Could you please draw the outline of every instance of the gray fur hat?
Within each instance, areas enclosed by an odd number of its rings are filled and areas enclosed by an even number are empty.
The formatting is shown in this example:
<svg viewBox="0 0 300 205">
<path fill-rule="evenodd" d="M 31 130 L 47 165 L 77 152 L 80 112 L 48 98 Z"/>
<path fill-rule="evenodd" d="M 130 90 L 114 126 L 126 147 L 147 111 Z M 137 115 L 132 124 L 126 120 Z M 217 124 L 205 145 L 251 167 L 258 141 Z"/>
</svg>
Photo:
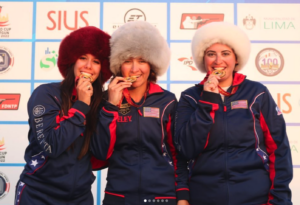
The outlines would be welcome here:
<svg viewBox="0 0 300 205">
<path fill-rule="evenodd" d="M 110 62 L 110 69 L 112 73 L 116 75 L 120 70 L 122 63 L 129 58 L 134 58 L 141 57 L 151 65 L 151 69 L 155 72 L 157 76 L 163 75 L 167 70 L 169 65 L 170 59 L 170 50 L 168 45 L 164 38 L 160 34 L 159 30 L 149 23 L 144 21 L 132 21 L 134 22 L 129 22 L 123 25 L 114 32 L 111 37 L 110 42 L 111 49 Z"/>
<path fill-rule="evenodd" d="M 216 43 L 226 44 L 228 46 L 232 48 L 237 57 L 238 64 L 234 70 L 237 71 L 241 70 L 247 62 L 249 57 L 251 48 L 251 44 L 248 37 L 245 32 L 238 27 L 233 24 L 225 22 L 213 22 L 205 25 L 200 28 L 196 31 L 192 40 L 192 55 L 196 66 L 200 72 L 207 73 L 204 64 L 204 51 L 212 45 Z"/>
</svg>

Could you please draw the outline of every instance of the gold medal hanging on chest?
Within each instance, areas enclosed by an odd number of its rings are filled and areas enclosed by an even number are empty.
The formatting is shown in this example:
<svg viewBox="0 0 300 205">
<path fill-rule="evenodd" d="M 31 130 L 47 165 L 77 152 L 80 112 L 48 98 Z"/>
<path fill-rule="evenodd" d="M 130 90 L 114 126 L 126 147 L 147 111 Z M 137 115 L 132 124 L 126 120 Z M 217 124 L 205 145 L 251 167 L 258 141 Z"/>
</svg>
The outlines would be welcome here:
<svg viewBox="0 0 300 205">
<path fill-rule="evenodd" d="M 119 109 L 119 113 L 123 115 L 127 115 L 130 111 L 130 104 L 126 103 L 122 104 L 121 104 Z"/>
</svg>

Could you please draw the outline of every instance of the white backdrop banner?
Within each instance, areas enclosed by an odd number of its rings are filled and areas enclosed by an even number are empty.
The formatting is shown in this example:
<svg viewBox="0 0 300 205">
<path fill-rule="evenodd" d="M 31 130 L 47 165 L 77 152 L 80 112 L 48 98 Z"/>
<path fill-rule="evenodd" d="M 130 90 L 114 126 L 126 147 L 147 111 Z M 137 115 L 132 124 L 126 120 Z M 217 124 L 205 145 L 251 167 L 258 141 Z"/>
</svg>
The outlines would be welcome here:
<svg viewBox="0 0 300 205">
<path fill-rule="evenodd" d="M 191 53 L 191 38 L 196 30 L 207 23 L 219 21 L 231 22 L 238 26 L 246 32 L 251 41 L 251 54 L 248 63 L 241 72 L 247 75 L 248 79 L 258 81 L 267 86 L 275 101 L 281 109 L 285 119 L 292 153 L 294 170 L 294 178 L 291 184 L 292 192 L 292 200 L 295 205 L 300 204 L 300 77 L 300 63 L 299 59 L 300 43 L 300 0 L 187 0 L 159 0 L 155 1 L 137 0 L 125 2 L 120 0 L 92 0 L 82 1 L 78 0 L 66 1 L 59 0 L 50 2 L 34 0 L 19 1 L 11 0 L 0 1 L 0 183 L 0 205 L 13 205 L 15 186 L 24 166 L 24 153 L 28 143 L 28 127 L 27 102 L 34 89 L 41 84 L 61 81 L 62 77 L 59 72 L 57 66 L 58 50 L 61 39 L 72 31 L 88 25 L 95 26 L 111 34 L 123 24 L 130 21 L 146 21 L 156 26 L 170 45 L 172 55 L 169 69 L 167 73 L 159 78 L 159 85 L 175 94 L 178 100 L 182 91 L 201 81 L 205 75 L 196 69 Z M 106 170 L 95 172 L 96 180 L 92 187 L 95 205 L 102 204 L 106 182 Z"/>
</svg>

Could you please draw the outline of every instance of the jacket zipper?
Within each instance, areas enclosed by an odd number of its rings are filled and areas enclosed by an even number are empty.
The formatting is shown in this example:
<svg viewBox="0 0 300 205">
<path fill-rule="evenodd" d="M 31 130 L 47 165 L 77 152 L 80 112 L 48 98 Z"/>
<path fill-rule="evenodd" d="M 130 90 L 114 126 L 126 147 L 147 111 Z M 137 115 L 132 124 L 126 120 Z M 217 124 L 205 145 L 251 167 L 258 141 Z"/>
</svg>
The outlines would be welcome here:
<svg viewBox="0 0 300 205">
<path fill-rule="evenodd" d="M 138 148 L 139 152 L 139 173 L 140 171 L 139 176 L 139 190 L 138 188 L 139 198 L 138 196 L 139 200 L 139 204 L 140 204 L 142 199 L 141 200 L 142 195 L 141 186 L 142 188 L 141 183 L 141 174 L 142 170 L 141 172 L 142 152 L 141 150 L 142 146 L 142 142 L 140 134 L 140 123 L 139 108 L 135 108 L 137 109 L 138 129 L 137 128 L 138 132 L 139 150 Z"/>
<path fill-rule="evenodd" d="M 228 142 L 227 129 L 228 131 L 227 122 L 227 115 L 226 117 L 227 113 L 226 114 L 227 109 L 226 106 L 225 101 L 227 97 L 225 96 L 224 95 L 223 108 L 223 116 L 225 127 L 225 175 L 227 190 L 228 205 L 230 204 L 229 201 L 229 193 L 228 178 L 229 178 L 228 173 Z"/>
</svg>

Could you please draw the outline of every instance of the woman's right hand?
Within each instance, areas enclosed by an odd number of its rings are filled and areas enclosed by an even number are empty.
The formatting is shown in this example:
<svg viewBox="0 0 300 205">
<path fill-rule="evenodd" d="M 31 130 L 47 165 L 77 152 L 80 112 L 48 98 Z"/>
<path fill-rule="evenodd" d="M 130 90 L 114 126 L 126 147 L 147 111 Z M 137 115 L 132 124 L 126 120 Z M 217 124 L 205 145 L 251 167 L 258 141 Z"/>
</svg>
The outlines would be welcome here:
<svg viewBox="0 0 300 205">
<path fill-rule="evenodd" d="M 78 97 L 78 101 L 79 100 L 87 104 L 88 105 L 90 105 L 91 99 L 92 94 L 93 96 L 93 87 L 91 81 L 90 83 L 90 79 L 83 78 L 79 78 L 78 83 L 76 87 Z"/>
<path fill-rule="evenodd" d="M 212 74 L 211 73 L 208 77 L 207 81 L 204 84 L 203 90 L 206 91 L 210 92 L 219 93 L 218 84 L 219 86 L 219 81 L 220 77 L 216 75 Z"/>
<path fill-rule="evenodd" d="M 122 92 L 124 88 L 128 88 L 131 87 L 132 83 L 127 81 L 122 77 L 115 77 L 110 83 L 108 86 L 108 102 L 112 104 L 117 106 L 119 103 L 122 97 Z"/>
<path fill-rule="evenodd" d="M 186 200 L 179 200 L 177 203 L 177 205 L 189 205 L 189 202 Z"/>
</svg>

